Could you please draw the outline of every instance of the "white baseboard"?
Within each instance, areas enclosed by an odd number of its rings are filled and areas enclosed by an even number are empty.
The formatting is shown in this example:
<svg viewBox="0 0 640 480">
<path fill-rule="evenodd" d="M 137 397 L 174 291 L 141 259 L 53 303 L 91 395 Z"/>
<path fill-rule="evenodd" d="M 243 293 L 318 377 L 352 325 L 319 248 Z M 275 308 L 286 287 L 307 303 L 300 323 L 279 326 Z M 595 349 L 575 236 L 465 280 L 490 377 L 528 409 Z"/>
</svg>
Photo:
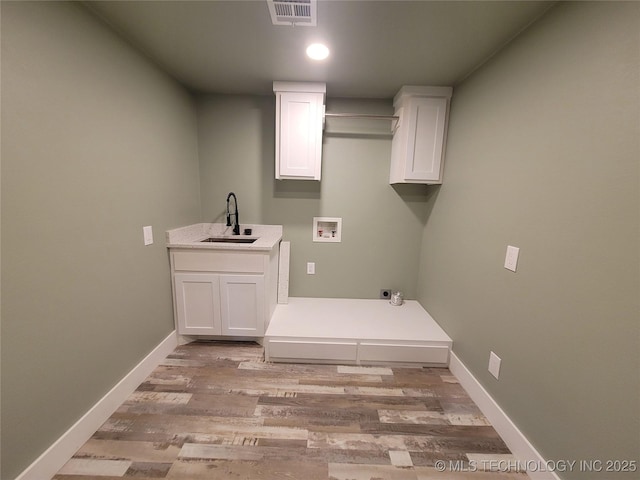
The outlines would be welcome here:
<svg viewBox="0 0 640 480">
<path fill-rule="evenodd" d="M 454 352 L 451 352 L 449 369 L 458 379 L 461 385 L 491 423 L 497 432 L 504 441 L 521 465 L 531 467 L 526 471 L 532 480 L 562 480 L 556 473 L 544 467 L 548 464 L 545 460 L 473 375 L 461 361 Z"/>
<path fill-rule="evenodd" d="M 82 417 L 27 468 L 15 480 L 40 480 L 52 478 L 60 469 L 75 453 L 100 427 L 126 399 L 177 346 L 177 337 L 175 331 L 170 334 L 157 346 Z"/>
</svg>

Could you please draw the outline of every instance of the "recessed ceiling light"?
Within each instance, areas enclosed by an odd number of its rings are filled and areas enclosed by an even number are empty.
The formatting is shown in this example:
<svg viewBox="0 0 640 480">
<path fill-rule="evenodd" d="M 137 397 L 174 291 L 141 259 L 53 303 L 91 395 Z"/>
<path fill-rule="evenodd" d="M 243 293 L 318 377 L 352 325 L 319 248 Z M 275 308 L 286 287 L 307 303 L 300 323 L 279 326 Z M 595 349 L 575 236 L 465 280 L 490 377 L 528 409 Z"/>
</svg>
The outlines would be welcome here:
<svg viewBox="0 0 640 480">
<path fill-rule="evenodd" d="M 327 58 L 329 54 L 329 50 L 324 44 L 315 43 L 308 46 L 306 50 L 307 56 L 314 60 L 323 60 Z"/>
</svg>

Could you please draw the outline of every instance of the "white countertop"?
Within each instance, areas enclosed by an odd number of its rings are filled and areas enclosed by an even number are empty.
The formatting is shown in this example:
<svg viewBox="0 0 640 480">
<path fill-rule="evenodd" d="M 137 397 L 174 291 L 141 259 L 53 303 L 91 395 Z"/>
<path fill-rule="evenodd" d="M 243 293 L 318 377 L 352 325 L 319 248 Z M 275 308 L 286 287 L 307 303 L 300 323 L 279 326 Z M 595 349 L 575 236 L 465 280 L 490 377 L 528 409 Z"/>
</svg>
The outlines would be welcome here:
<svg viewBox="0 0 640 480">
<path fill-rule="evenodd" d="M 240 224 L 241 235 L 237 236 L 233 235 L 233 227 L 229 227 L 222 223 L 199 223 L 166 231 L 166 242 L 168 248 L 186 248 L 195 249 L 218 250 L 269 251 L 279 243 L 282 238 L 283 227 L 279 225 L 264 225 Z M 201 242 L 205 239 L 210 237 L 247 238 L 257 238 L 254 243 L 227 243 Z M 242 235 L 247 227 L 252 229 L 252 235 Z"/>
</svg>

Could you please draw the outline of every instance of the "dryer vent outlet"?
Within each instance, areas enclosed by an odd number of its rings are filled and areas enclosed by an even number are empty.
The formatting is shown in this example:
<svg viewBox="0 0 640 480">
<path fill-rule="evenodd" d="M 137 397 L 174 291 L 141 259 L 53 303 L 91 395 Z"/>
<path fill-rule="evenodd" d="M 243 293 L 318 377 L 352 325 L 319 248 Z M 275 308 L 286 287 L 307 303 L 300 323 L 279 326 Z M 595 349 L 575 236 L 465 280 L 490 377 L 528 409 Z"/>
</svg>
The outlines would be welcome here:
<svg viewBox="0 0 640 480">
<path fill-rule="evenodd" d="M 380 292 L 379 298 L 381 299 L 385 299 L 389 300 L 391 298 L 392 290 L 390 289 L 381 289 Z"/>
</svg>

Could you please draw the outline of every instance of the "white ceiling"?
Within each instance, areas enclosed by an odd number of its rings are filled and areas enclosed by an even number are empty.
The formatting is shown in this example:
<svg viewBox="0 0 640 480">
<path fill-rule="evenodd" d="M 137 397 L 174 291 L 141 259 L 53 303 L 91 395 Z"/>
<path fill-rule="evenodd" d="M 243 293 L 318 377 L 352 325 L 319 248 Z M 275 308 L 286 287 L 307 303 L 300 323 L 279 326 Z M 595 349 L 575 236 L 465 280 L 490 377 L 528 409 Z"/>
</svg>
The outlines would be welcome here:
<svg viewBox="0 0 640 480">
<path fill-rule="evenodd" d="M 441 1 L 319 0 L 317 27 L 272 26 L 266 0 L 152 1 L 93 1 L 84 3 L 92 11 L 100 16 L 133 45 L 142 51 L 189 89 L 200 92 L 271 94 L 273 80 L 327 82 L 327 95 L 337 97 L 392 98 L 402 85 L 456 85 L 546 11 L 555 2 L 541 1 Z M 315 41 L 323 41 L 331 50 L 331 56 L 320 64 L 305 57 L 305 46 Z"/>
</svg>

